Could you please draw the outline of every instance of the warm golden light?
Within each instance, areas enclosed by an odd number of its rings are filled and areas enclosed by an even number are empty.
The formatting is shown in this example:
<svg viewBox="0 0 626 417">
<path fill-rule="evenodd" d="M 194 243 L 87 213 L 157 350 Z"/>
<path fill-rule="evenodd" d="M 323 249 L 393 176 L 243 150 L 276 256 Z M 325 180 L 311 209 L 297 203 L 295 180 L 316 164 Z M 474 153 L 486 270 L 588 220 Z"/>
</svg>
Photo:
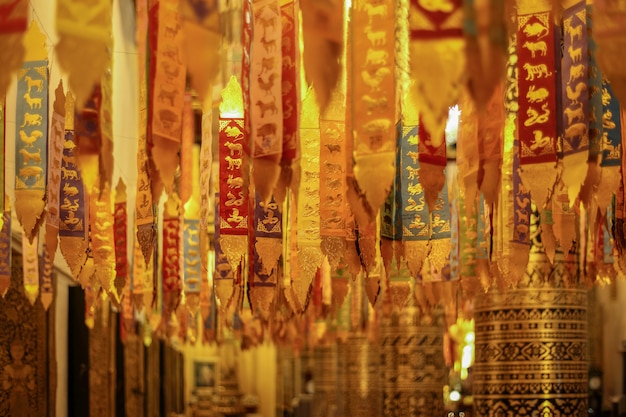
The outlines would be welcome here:
<svg viewBox="0 0 626 417">
<path fill-rule="evenodd" d="M 227 85 L 222 92 L 222 101 L 219 106 L 220 114 L 220 118 L 243 118 L 244 114 L 243 95 L 242 90 L 235 76 L 232 75 Z"/>
</svg>

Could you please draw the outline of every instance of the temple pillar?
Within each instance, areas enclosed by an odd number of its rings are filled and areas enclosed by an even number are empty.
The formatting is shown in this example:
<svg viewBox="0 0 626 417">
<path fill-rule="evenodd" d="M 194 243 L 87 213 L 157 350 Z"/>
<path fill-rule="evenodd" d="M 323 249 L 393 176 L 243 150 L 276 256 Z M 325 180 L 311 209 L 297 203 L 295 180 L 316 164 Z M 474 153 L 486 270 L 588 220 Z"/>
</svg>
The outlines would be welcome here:
<svg viewBox="0 0 626 417">
<path fill-rule="evenodd" d="M 564 278 L 568 271 L 563 262 L 562 254 L 557 254 L 553 269 L 542 254 L 531 254 L 531 261 L 522 280 L 516 289 L 503 292 L 493 289 L 477 298 L 474 307 L 476 346 L 475 363 L 473 369 L 473 388 L 475 413 L 477 417 L 514 416 L 587 417 L 587 375 L 588 371 L 587 350 L 587 294 L 585 289 Z"/>
</svg>

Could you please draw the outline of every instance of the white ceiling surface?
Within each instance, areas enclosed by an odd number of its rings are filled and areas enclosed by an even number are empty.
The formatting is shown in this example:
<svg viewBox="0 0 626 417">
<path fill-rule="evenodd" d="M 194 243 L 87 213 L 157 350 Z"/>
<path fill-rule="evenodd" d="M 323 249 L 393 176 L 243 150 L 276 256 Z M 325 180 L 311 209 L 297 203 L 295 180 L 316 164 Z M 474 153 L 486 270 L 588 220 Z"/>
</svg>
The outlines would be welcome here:
<svg viewBox="0 0 626 417">
<path fill-rule="evenodd" d="M 128 227 L 128 244 L 129 254 L 132 254 L 133 218 L 137 172 L 136 160 L 138 131 L 138 105 L 137 70 L 138 64 L 135 41 L 135 33 L 134 12 L 132 2 L 113 0 L 113 37 L 115 41 L 113 48 L 113 80 L 114 84 L 113 97 L 114 167 L 113 188 L 121 177 L 127 185 L 129 222 Z M 67 75 L 59 67 L 54 49 L 58 39 L 55 25 L 56 11 L 56 2 L 48 0 L 30 0 L 30 21 L 36 21 L 47 38 L 47 43 L 49 66 L 49 112 L 51 118 L 55 91 L 61 78 L 66 92 L 68 88 Z M 15 145 L 16 129 L 15 122 L 16 76 L 6 95 L 6 115 L 5 182 L 6 192 L 14 206 L 15 170 Z M 67 273 L 68 268 L 61 254 L 57 251 L 56 261 L 57 267 Z M 21 228 L 13 212 L 13 234 L 20 234 Z M 40 245 L 43 240 L 44 234 L 40 232 Z M 80 57 L 80 50 L 76 54 Z"/>
</svg>

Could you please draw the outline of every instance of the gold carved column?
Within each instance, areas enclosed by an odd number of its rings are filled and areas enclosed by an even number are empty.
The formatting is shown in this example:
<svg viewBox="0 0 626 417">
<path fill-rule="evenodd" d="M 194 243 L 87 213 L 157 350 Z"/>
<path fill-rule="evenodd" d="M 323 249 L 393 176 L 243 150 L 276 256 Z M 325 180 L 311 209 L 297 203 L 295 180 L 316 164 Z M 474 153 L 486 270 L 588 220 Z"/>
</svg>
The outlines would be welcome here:
<svg viewBox="0 0 626 417">
<path fill-rule="evenodd" d="M 476 343 L 476 353 L 473 371 L 473 389 L 476 417 L 509 416 L 523 417 L 527 416 L 580 417 L 587 416 L 587 296 L 585 288 L 565 286 L 567 269 L 558 253 L 555 259 L 555 266 L 551 268 L 544 255 L 531 253 L 531 259 L 524 278 L 515 290 L 500 292 L 494 289 L 476 299 L 474 308 Z"/>
<path fill-rule="evenodd" d="M 445 329 L 445 316 L 441 309 L 434 309 L 428 313 L 423 313 L 416 307 L 405 307 L 400 314 L 395 314 L 380 328 L 381 348 L 381 362 L 380 366 L 383 386 L 383 416 L 422 417 L 444 415 L 443 390 L 448 374 L 443 355 L 443 340 Z"/>
<path fill-rule="evenodd" d="M 313 417 L 325 417 L 335 415 L 337 408 L 338 393 L 337 376 L 337 363 L 338 365 L 337 346 L 334 344 L 315 346 L 313 354 L 314 358 L 313 363 L 313 380 L 315 385 L 315 389 L 313 403 L 314 404 Z"/>
</svg>

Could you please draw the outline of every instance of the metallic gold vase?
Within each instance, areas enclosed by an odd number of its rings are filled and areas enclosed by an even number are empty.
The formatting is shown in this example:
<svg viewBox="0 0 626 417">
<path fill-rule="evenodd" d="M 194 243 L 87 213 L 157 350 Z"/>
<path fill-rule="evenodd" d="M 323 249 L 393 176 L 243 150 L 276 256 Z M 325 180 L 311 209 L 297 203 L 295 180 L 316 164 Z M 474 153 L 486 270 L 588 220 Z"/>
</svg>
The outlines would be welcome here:
<svg viewBox="0 0 626 417">
<path fill-rule="evenodd" d="M 476 346 L 475 364 L 472 371 L 475 413 L 477 417 L 504 416 L 523 417 L 527 416 L 580 417 L 587 416 L 587 295 L 585 289 L 565 285 L 569 280 L 564 275 L 568 273 L 563 263 L 555 259 L 555 267 L 551 268 L 544 256 L 531 254 L 531 262 L 522 281 L 517 289 L 506 292 L 491 291 L 477 298 L 474 307 Z"/>
</svg>

